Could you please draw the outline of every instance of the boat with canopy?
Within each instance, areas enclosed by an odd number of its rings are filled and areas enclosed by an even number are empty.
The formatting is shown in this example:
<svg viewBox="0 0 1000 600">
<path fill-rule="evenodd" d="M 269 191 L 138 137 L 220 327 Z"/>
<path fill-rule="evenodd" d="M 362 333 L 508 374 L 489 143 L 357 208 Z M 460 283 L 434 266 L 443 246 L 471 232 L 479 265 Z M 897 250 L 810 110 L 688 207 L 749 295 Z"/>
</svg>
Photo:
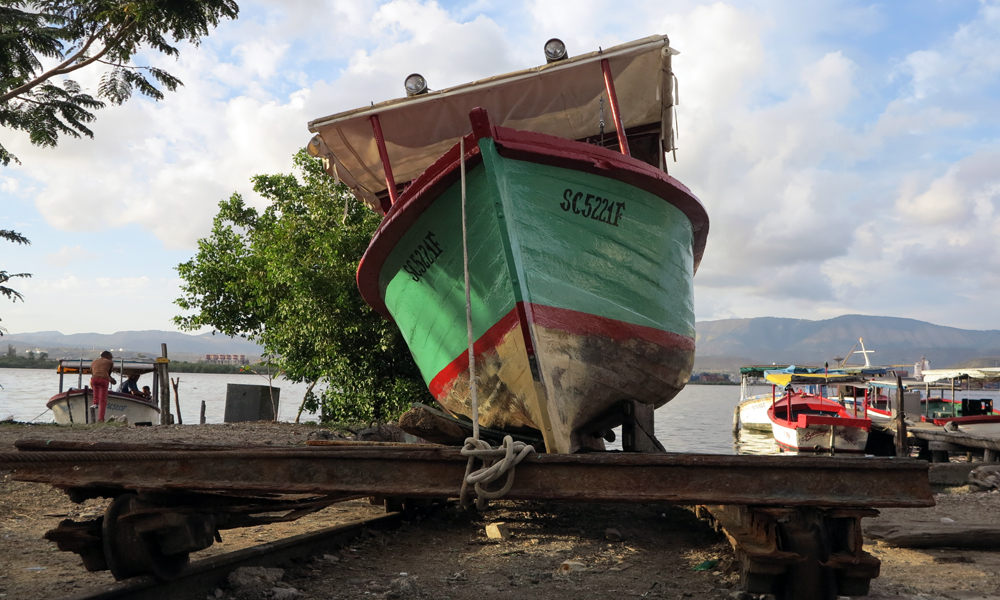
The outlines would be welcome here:
<svg viewBox="0 0 1000 600">
<path fill-rule="evenodd" d="M 625 398 L 658 408 L 675 396 L 688 380 L 694 359 L 693 277 L 704 252 L 709 222 L 705 208 L 689 189 L 667 174 L 667 153 L 674 153 L 674 107 L 677 87 L 670 63 L 675 53 L 665 36 L 655 36 L 568 59 L 558 39 L 546 44 L 547 65 L 431 92 L 418 74 L 406 79 L 412 95 L 310 121 L 310 153 L 325 160 L 328 172 L 384 218 L 358 268 L 357 285 L 368 304 L 398 325 L 433 396 L 452 417 L 473 418 L 469 349 L 471 339 L 480 426 L 538 435 L 548 452 L 566 453 L 601 448 L 609 435 L 607 412 Z"/>
<path fill-rule="evenodd" d="M 82 359 L 60 359 L 57 369 L 59 376 L 59 392 L 50 398 L 46 405 L 53 413 L 56 423 L 62 425 L 88 424 L 96 422 L 96 416 L 90 409 L 94 396 L 93 390 L 84 383 L 84 376 L 90 376 L 90 361 L 86 362 Z M 153 392 L 149 398 L 128 393 L 109 391 L 106 406 L 105 420 L 109 421 L 113 419 L 133 424 L 145 423 L 158 424 L 160 420 L 160 410 L 155 399 L 159 383 L 153 360 L 115 360 L 112 371 L 124 378 L 134 375 L 153 373 Z M 77 385 L 64 390 L 64 379 L 66 375 L 77 375 Z"/>
<path fill-rule="evenodd" d="M 833 370 L 823 367 L 797 367 L 793 365 L 785 369 L 766 371 L 765 378 L 774 385 L 783 387 L 785 391 L 780 401 L 775 397 L 767 412 L 775 442 L 783 449 L 798 452 L 864 453 L 872 423 L 869 418 L 851 415 L 841 404 L 825 397 L 825 390 L 832 385 L 844 385 L 864 381 L 858 375 L 841 370 Z M 812 386 L 815 391 L 807 392 L 794 386 Z"/>
</svg>

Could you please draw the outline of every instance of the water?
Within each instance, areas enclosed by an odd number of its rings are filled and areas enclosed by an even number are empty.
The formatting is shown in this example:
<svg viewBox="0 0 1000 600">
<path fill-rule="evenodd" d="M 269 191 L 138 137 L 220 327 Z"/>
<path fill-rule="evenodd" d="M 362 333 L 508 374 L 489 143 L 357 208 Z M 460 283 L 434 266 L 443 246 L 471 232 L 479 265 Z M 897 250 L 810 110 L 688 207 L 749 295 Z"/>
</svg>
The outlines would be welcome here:
<svg viewBox="0 0 1000 600">
<path fill-rule="evenodd" d="M 52 413 L 45 408 L 45 403 L 59 390 L 59 375 L 53 370 L 0 368 L 0 420 L 12 417 L 18 421 L 53 422 Z M 201 400 L 206 402 L 206 422 L 211 423 L 223 423 L 227 384 L 267 385 L 267 379 L 256 375 L 237 374 L 178 373 L 171 376 L 180 379 L 178 389 L 182 416 L 185 423 L 194 424 L 199 422 Z M 279 378 L 273 384 L 281 390 L 279 400 L 279 421 L 293 421 L 308 384 L 295 383 Z M 64 388 L 77 387 L 78 377 L 74 375 L 65 375 Z M 139 386 L 152 385 L 152 375 L 143 375 L 139 381 Z M 303 413 L 302 420 L 316 419 L 314 414 Z M 83 376 L 84 385 L 89 385 L 89 376 Z M 171 412 L 175 412 L 173 399 L 171 399 Z M 314 392 L 320 392 L 318 385 Z"/>
<path fill-rule="evenodd" d="M 776 454 L 779 450 L 770 435 L 754 432 L 741 432 L 738 439 L 732 435 L 732 416 L 739 399 L 740 386 L 689 385 L 674 399 L 655 412 L 655 434 L 668 452 L 719 454 Z M 58 391 L 58 376 L 54 370 L 0 369 L 0 419 L 11 417 L 19 421 L 52 422 L 52 414 L 44 409 L 46 401 Z M 253 375 L 182 373 L 173 375 L 180 378 L 179 391 L 182 415 L 188 424 L 198 423 L 201 400 L 206 401 L 206 419 L 208 423 L 223 423 L 227 383 L 266 385 L 266 379 Z M 275 385 L 280 388 L 279 421 L 293 421 L 307 386 L 279 379 Z M 66 376 L 65 387 L 77 386 L 76 376 Z M 151 376 L 145 375 L 138 385 L 151 385 Z M 315 419 L 316 415 L 303 413 L 303 420 Z M 620 443 L 616 442 L 608 447 L 620 449 Z M 616 433 L 620 441 L 619 427 Z"/>
<path fill-rule="evenodd" d="M 655 411 L 655 435 L 668 452 L 715 454 L 777 454 L 779 450 L 770 434 L 742 431 L 736 439 L 732 433 L 732 419 L 735 408 L 739 401 L 740 387 L 720 385 L 688 385 L 672 400 Z M 620 428 L 616 428 L 617 442 L 608 445 L 609 449 L 620 449 Z"/>
</svg>

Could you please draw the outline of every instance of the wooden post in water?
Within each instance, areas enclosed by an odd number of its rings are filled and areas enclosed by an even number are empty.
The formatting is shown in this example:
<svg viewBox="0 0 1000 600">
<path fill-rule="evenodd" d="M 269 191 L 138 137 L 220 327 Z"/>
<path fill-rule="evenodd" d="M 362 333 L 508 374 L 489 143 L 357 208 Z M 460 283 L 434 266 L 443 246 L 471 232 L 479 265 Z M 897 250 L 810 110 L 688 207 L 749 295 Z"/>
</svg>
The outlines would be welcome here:
<svg viewBox="0 0 1000 600">
<path fill-rule="evenodd" d="M 166 425 L 170 423 L 170 387 L 169 370 L 168 366 L 169 362 L 166 343 L 161 343 L 161 358 L 156 359 L 156 366 L 158 377 L 160 383 L 159 387 L 160 425 Z"/>
<path fill-rule="evenodd" d="M 206 403 L 203 399 L 201 402 L 200 417 L 200 424 L 202 425 L 206 424 Z"/>
<path fill-rule="evenodd" d="M 896 434 L 895 441 L 897 457 L 905 457 L 909 456 L 909 449 L 905 419 L 905 415 L 903 411 L 904 405 L 904 394 L 901 376 L 897 374 L 897 396 L 896 400 L 897 406 L 895 418 L 896 422 L 895 424 Z"/>
<path fill-rule="evenodd" d="M 173 388 L 174 396 L 175 407 L 177 416 L 177 424 L 182 425 L 183 423 L 179 402 L 178 388 L 180 380 L 179 377 L 175 379 L 171 378 L 171 383 Z"/>
</svg>

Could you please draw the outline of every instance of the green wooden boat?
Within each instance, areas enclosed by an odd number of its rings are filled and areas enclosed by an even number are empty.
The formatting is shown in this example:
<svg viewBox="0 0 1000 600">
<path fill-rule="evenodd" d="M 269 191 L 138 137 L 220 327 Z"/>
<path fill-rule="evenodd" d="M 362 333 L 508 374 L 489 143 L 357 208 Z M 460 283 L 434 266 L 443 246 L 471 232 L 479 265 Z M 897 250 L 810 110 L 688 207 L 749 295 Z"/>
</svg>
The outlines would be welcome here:
<svg viewBox="0 0 1000 600">
<path fill-rule="evenodd" d="M 450 414 L 471 416 L 463 248 L 461 162 L 465 162 L 471 306 L 481 425 L 497 429 L 540 432 L 549 453 L 603 448 L 602 433 L 589 426 L 623 398 L 660 407 L 685 386 L 693 366 L 695 338 L 692 281 L 705 245 L 709 220 L 699 200 L 664 170 L 664 151 L 672 149 L 673 82 L 669 67 L 672 51 L 662 36 L 457 88 L 378 105 L 312 122 L 314 151 L 329 160 L 330 170 L 385 217 L 358 269 L 358 285 L 368 303 L 398 325 L 434 397 Z M 603 136 L 625 153 L 606 148 L 598 136 L 605 96 L 621 135 Z M 350 143 L 360 121 L 367 120 L 374 147 Z M 415 175 L 403 189 L 397 189 L 390 170 L 398 165 Z M 426 119 L 462 111 L 469 117 L 422 125 Z M 397 125 L 405 122 L 424 132 L 423 143 L 405 146 L 415 132 Z M 385 180 L 381 189 L 367 176 L 382 169 Z M 377 162 L 363 159 L 377 153 L 384 159 Z M 624 99 L 619 112 L 615 93 Z"/>
</svg>

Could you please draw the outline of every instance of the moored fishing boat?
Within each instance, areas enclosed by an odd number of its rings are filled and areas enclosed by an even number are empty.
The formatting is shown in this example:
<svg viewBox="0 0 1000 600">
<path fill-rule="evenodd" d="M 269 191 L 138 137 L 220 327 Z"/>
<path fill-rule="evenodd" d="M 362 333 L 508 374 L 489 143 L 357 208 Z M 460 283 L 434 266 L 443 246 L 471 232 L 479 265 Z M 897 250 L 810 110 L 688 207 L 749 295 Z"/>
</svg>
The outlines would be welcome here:
<svg viewBox="0 0 1000 600">
<path fill-rule="evenodd" d="M 766 379 L 777 386 L 785 387 L 781 401 L 775 400 L 767 412 L 775 442 L 783 449 L 798 452 L 841 452 L 864 453 L 872 421 L 863 417 L 854 417 L 839 403 L 824 397 L 823 392 L 828 385 L 841 385 L 860 381 L 857 375 L 825 368 L 807 368 L 791 366 L 786 369 L 765 372 Z M 813 387 L 815 394 L 794 388 L 796 385 Z"/>
<path fill-rule="evenodd" d="M 658 36 L 532 69 L 343 113 L 311 122 L 313 153 L 328 159 L 331 173 L 349 185 L 359 198 L 386 215 L 358 268 L 358 285 L 368 304 L 397 323 L 434 397 L 450 414 L 472 416 L 468 345 L 473 338 L 480 424 L 492 428 L 539 433 L 548 452 L 573 452 L 583 448 L 602 448 L 608 422 L 604 415 L 624 398 L 657 407 L 670 400 L 687 382 L 694 360 L 693 276 L 703 254 L 709 219 L 697 197 L 665 172 L 665 152 L 673 150 L 671 50 L 665 37 Z M 609 107 L 616 135 L 604 135 L 603 107 Z M 468 252 L 468 289 L 464 276 L 466 248 Z M 409 185 L 399 190 L 393 172 Z M 471 314 L 471 334 L 466 327 L 467 312 Z M 613 141 L 619 152 L 603 147 Z"/>
<path fill-rule="evenodd" d="M 777 444 L 783 449 L 799 452 L 845 452 L 860 453 L 864 452 L 872 423 L 870 419 L 852 417 L 842 406 L 825 398 L 799 392 L 787 393 L 783 401 L 772 406 L 768 411 L 773 436 Z"/>
<path fill-rule="evenodd" d="M 912 387 L 922 392 L 920 420 L 938 425 L 954 422 L 958 424 L 1000 423 L 1000 402 L 996 402 L 1000 394 L 995 390 L 982 389 L 983 384 L 1000 382 L 1000 368 L 961 368 L 957 369 L 926 369 L 922 371 L 922 391 L 919 382 Z"/>
<path fill-rule="evenodd" d="M 94 391 L 84 383 L 83 376 L 90 376 L 90 365 L 80 360 L 61 359 L 57 368 L 60 377 L 59 392 L 48 400 L 46 407 L 52 411 L 56 423 L 62 425 L 89 424 L 97 421 L 89 408 L 94 398 Z M 125 393 L 109 391 L 106 406 L 105 420 L 123 420 L 132 424 L 141 423 L 158 424 L 160 411 L 156 401 L 151 398 Z M 113 371 L 125 377 L 132 374 L 140 375 L 154 372 L 154 363 L 141 361 L 119 361 L 115 363 Z M 64 375 L 77 375 L 78 380 L 77 387 L 64 390 Z"/>
<path fill-rule="evenodd" d="M 734 412 L 734 433 L 741 429 L 770 432 L 771 426 L 767 413 L 772 404 L 784 393 L 764 379 L 766 371 L 784 368 L 772 365 L 770 366 L 745 366 L 740 368 L 741 380 L 741 388 L 740 399 Z"/>
</svg>

